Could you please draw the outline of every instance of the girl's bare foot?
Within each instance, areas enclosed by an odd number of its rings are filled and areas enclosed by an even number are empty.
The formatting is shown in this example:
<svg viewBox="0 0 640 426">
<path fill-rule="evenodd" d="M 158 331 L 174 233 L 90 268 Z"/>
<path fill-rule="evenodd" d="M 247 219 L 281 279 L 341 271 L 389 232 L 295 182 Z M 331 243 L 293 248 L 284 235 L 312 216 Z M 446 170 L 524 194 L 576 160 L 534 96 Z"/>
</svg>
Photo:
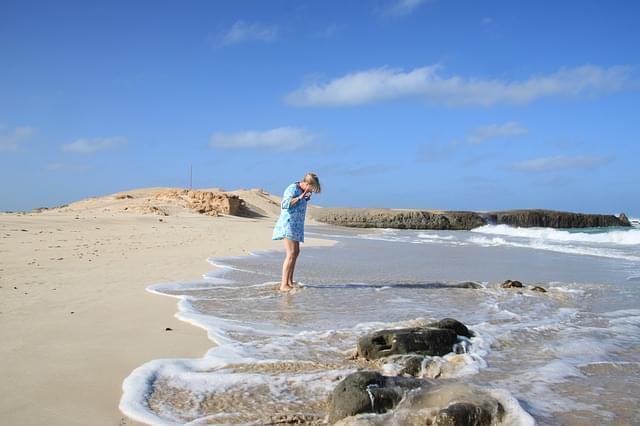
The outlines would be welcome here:
<svg viewBox="0 0 640 426">
<path fill-rule="evenodd" d="M 282 292 L 288 292 L 294 288 L 288 285 L 282 285 L 279 287 L 279 291 Z"/>
</svg>

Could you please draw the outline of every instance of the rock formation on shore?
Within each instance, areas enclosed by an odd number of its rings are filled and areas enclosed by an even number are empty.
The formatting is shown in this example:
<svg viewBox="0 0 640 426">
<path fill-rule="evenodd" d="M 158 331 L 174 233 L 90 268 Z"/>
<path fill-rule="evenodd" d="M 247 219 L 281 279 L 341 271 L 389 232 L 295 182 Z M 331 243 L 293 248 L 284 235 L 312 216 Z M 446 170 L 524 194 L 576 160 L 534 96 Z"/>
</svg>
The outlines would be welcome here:
<svg viewBox="0 0 640 426">
<path fill-rule="evenodd" d="M 420 375 L 407 372 L 411 364 L 415 364 L 414 370 L 428 369 L 431 362 L 442 361 L 441 355 L 467 351 L 455 341 L 468 342 L 475 335 L 466 325 L 452 318 L 447 318 L 418 327 L 401 329 L 379 330 L 361 337 L 357 344 L 358 356 L 369 360 L 384 358 L 396 364 L 401 356 L 406 362 L 406 368 L 398 375 L 384 375 L 377 371 L 358 371 L 349 375 L 338 383 L 329 398 L 329 423 L 344 426 L 373 426 L 391 424 L 449 426 L 486 426 L 513 423 L 503 404 L 488 389 L 448 379 L 437 379 L 439 375 Z"/>
<path fill-rule="evenodd" d="M 620 226 L 632 226 L 624 213 L 621 214 L 617 217 L 613 215 L 591 214 L 587 214 L 535 209 L 537 210 L 519 210 L 491 212 L 484 215 L 489 224 L 503 224 L 512 226 L 527 227 L 573 228 L 599 227 Z"/>
<path fill-rule="evenodd" d="M 312 210 L 311 216 L 321 222 L 336 225 L 364 228 L 426 229 L 437 230 L 468 230 L 489 224 L 503 224 L 522 227 L 581 228 L 591 227 L 632 226 L 627 218 L 623 213 L 618 216 L 610 215 L 586 214 L 545 210 L 518 210 L 482 213 L 465 211 L 431 211 L 355 208 L 321 208 Z"/>
<path fill-rule="evenodd" d="M 169 190 L 158 193 L 154 198 L 165 201 L 171 201 L 202 214 L 214 216 L 221 214 L 234 215 L 238 215 L 244 206 L 244 201 L 237 196 L 223 192 L 217 192 L 198 190 L 176 189 L 178 190 Z"/>
<path fill-rule="evenodd" d="M 330 224 L 363 228 L 382 228 L 415 229 L 460 230 L 467 230 L 484 225 L 488 222 L 480 214 L 472 212 L 438 212 L 411 210 L 376 209 L 362 208 L 323 208 L 313 210 L 310 215 L 318 221 Z"/>
<path fill-rule="evenodd" d="M 441 356 L 451 352 L 454 345 L 457 341 L 458 335 L 471 338 L 472 334 L 465 325 L 454 319 L 448 318 L 420 327 L 384 330 L 380 330 L 360 338 L 357 345 L 357 352 L 360 357 L 370 360 L 393 355 L 414 353 L 424 355 L 434 355 Z"/>
</svg>

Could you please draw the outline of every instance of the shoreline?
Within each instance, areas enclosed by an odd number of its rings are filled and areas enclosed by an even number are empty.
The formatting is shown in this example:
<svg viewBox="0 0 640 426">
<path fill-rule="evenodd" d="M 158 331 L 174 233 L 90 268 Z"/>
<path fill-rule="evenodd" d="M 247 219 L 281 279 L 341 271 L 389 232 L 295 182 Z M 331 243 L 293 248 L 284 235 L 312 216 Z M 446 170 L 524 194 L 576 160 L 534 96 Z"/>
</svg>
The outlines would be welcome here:
<svg viewBox="0 0 640 426">
<path fill-rule="evenodd" d="M 148 286 L 162 282 L 177 282 L 197 279 L 216 268 L 205 260 L 211 257 L 238 256 L 254 251 L 281 248 L 281 243 L 269 239 L 275 218 L 270 214 L 258 219 L 229 216 L 209 217 L 187 212 L 160 218 L 156 215 L 120 214 L 94 211 L 64 212 L 52 211 L 28 214 L 4 214 L 0 216 L 0 252 L 4 253 L 0 273 L 0 337 L 4 343 L 0 352 L 4 361 L 0 369 L 3 379 L 0 418 L 8 424 L 34 425 L 38 424 L 67 425 L 91 423 L 97 425 L 124 425 L 137 424 L 119 411 L 118 403 L 122 394 L 122 382 L 134 369 L 151 360 L 161 358 L 199 358 L 214 345 L 204 331 L 176 318 L 178 310 L 175 299 L 162 297 L 147 291 Z M 324 240 L 309 238 L 306 246 L 327 244 Z"/>
<path fill-rule="evenodd" d="M 300 415 L 318 419 L 328 412 L 324 402 L 344 371 L 354 366 L 350 355 L 362 331 L 411 327 L 424 321 L 445 318 L 461 318 L 478 333 L 471 359 L 452 354 L 450 363 L 431 371 L 469 384 L 502 389 L 525 402 L 525 411 L 542 423 L 556 416 L 571 425 L 584 416 L 578 404 L 588 404 L 593 396 L 575 389 L 591 389 L 594 382 L 607 389 L 596 404 L 628 421 L 634 415 L 614 398 L 606 395 L 618 395 L 618 363 L 632 362 L 635 357 L 615 352 L 615 347 L 629 338 L 628 322 L 616 324 L 616 318 L 628 318 L 628 301 L 623 297 L 615 304 L 596 305 L 591 310 L 586 302 L 600 294 L 609 302 L 616 285 L 624 285 L 625 272 L 608 273 L 606 258 L 595 263 L 589 258 L 498 248 L 434 244 L 420 246 L 407 241 L 349 238 L 359 230 L 344 230 L 346 238 L 332 249 L 313 249 L 301 279 L 309 284 L 292 305 L 282 305 L 277 298 L 267 297 L 261 283 L 278 271 L 281 261 L 277 253 L 266 253 L 261 258 L 245 257 L 229 261 L 232 272 L 221 277 L 240 284 L 238 288 L 190 293 L 204 301 L 198 313 L 211 316 L 212 334 L 223 336 L 220 347 L 214 348 L 202 362 L 166 361 L 146 364 L 132 385 L 138 385 L 127 402 L 135 407 L 138 402 L 149 401 L 152 409 L 146 412 L 184 421 L 220 414 L 220 423 L 241 423 L 245 421 L 293 418 Z M 473 279 L 483 287 L 447 290 L 403 284 L 441 282 Z M 502 288 L 499 284 L 506 277 L 518 277 L 528 289 L 541 284 L 546 292 Z M 574 408 L 548 405 L 540 388 L 553 395 L 553 400 L 565 398 Z M 589 346 L 596 337 L 604 352 L 575 351 L 574 347 Z M 445 262 L 453 251 L 465 254 L 466 265 Z M 601 324 L 611 318 L 606 339 L 600 328 L 593 333 L 593 317 Z M 586 413 L 590 419 L 602 419 L 603 411 L 591 406 Z M 546 364 L 562 366 L 559 377 L 555 370 L 539 371 Z M 577 379 L 571 371 L 583 371 L 594 378 Z M 522 375 L 536 385 L 531 389 L 517 379 Z M 306 394 L 308 374 L 313 374 L 313 387 Z M 148 379 L 157 383 L 153 390 L 148 389 Z M 542 346 L 550 350 L 541 355 L 536 349 Z M 267 383 L 275 385 L 275 390 L 261 388 Z M 380 267 L 362 269 L 369 262 Z M 485 361 L 494 367 L 487 369 L 482 366 Z M 284 319 L 286 330 L 278 328 Z M 392 364 L 387 371 L 399 371 Z M 237 330 L 239 322 L 247 331 Z M 395 290 L 390 282 L 400 283 Z M 284 406 L 277 405 L 282 396 Z M 585 272 L 577 277 L 577 269 Z"/>
</svg>

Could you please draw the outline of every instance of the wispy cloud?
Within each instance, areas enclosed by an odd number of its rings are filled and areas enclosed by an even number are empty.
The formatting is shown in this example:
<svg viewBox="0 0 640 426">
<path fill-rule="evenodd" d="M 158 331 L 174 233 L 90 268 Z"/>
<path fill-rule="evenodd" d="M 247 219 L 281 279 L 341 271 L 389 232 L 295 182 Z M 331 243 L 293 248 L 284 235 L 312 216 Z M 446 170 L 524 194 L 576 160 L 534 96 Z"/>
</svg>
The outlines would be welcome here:
<svg viewBox="0 0 640 426">
<path fill-rule="evenodd" d="M 323 84 L 309 84 L 285 96 L 285 101 L 291 105 L 307 107 L 328 106 L 352 106 L 412 97 L 421 98 L 433 103 L 454 106 L 490 106 L 498 104 L 525 104 L 544 97 L 560 96 L 571 97 L 582 95 L 600 95 L 622 90 L 633 82 L 630 67 L 620 66 L 605 68 L 590 65 L 573 68 L 563 68 L 552 74 L 532 76 L 523 81 L 510 81 L 453 75 L 447 76 L 443 74 L 439 65 L 432 65 L 405 72 L 401 70 L 383 67 L 351 73 Z"/>
<path fill-rule="evenodd" d="M 260 149 L 280 151 L 293 151 L 310 145 L 317 140 L 317 135 L 302 128 L 284 127 L 263 131 L 245 131 L 233 133 L 227 133 L 219 132 L 212 134 L 210 142 L 210 146 L 215 148 L 236 149 Z"/>
<path fill-rule="evenodd" d="M 528 133 L 528 130 L 515 122 L 508 122 L 503 124 L 492 124 L 475 129 L 467 136 L 466 141 L 471 144 L 480 144 L 490 140 L 499 139 L 520 137 Z"/>
<path fill-rule="evenodd" d="M 598 156 L 569 156 L 559 155 L 557 156 L 546 157 L 517 162 L 512 165 L 512 169 L 523 172 L 537 172 L 560 171 L 571 169 L 595 169 L 603 165 L 609 161 L 609 158 Z"/>
<path fill-rule="evenodd" d="M 127 139 L 123 137 L 112 137 L 110 138 L 80 139 L 68 144 L 64 144 L 62 147 L 62 151 L 84 154 L 91 154 L 95 152 L 114 148 L 127 143 Z"/>
<path fill-rule="evenodd" d="M 0 124 L 0 152 L 15 152 L 19 150 L 21 145 L 36 133 L 36 129 L 29 127 L 22 127 L 10 128 L 6 125 Z"/>
<path fill-rule="evenodd" d="M 220 47 L 252 41 L 271 42 L 275 41 L 277 39 L 279 30 L 277 25 L 270 25 L 258 23 L 248 23 L 241 20 L 238 20 L 227 30 L 218 35 L 218 37 L 214 39 L 214 44 L 219 47 Z"/>
<path fill-rule="evenodd" d="M 490 17 L 484 17 L 481 22 L 483 26 L 484 25 L 490 25 L 495 21 Z"/>
<path fill-rule="evenodd" d="M 404 16 L 408 15 L 412 13 L 420 6 L 429 0 L 392 0 L 383 10 L 384 14 L 397 17 Z"/>
</svg>

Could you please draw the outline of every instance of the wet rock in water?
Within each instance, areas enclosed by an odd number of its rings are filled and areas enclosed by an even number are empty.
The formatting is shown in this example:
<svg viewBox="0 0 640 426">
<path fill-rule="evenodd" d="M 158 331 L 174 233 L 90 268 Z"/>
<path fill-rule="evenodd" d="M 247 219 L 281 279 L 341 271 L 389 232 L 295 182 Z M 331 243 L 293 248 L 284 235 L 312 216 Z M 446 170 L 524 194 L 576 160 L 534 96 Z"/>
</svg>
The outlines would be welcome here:
<svg viewBox="0 0 640 426">
<path fill-rule="evenodd" d="M 501 284 L 501 288 L 523 288 L 523 286 L 522 282 L 515 280 L 506 280 Z"/>
<path fill-rule="evenodd" d="M 442 374 L 443 362 L 443 358 L 432 358 L 425 363 L 423 371 L 421 370 L 422 375 L 425 377 L 435 379 L 439 378 Z"/>
<path fill-rule="evenodd" d="M 493 421 L 492 408 L 489 404 L 479 405 L 467 402 L 455 402 L 439 412 L 434 422 L 434 426 L 490 426 Z M 496 413 L 501 417 L 502 407 L 498 402 Z"/>
<path fill-rule="evenodd" d="M 358 340 L 357 347 L 359 356 L 368 360 L 373 360 L 392 355 L 415 353 L 425 355 L 434 355 L 441 356 L 452 351 L 453 346 L 457 340 L 457 335 L 455 331 L 447 328 L 423 327 L 412 328 L 381 330 L 362 337 Z"/>
<path fill-rule="evenodd" d="M 547 291 L 546 289 L 540 286 L 535 286 L 531 288 L 531 291 L 539 292 L 543 293 L 546 293 Z"/>
<path fill-rule="evenodd" d="M 475 289 L 481 289 L 484 287 L 480 284 L 475 282 L 461 282 L 463 283 L 458 283 L 451 286 L 455 288 Z"/>
<path fill-rule="evenodd" d="M 442 329 L 449 329 L 454 331 L 458 335 L 470 338 L 474 336 L 473 332 L 470 331 L 464 324 L 459 321 L 452 318 L 445 318 L 439 321 L 426 325 L 429 327 L 434 327 Z"/>
<path fill-rule="evenodd" d="M 407 426 L 422 426 L 426 425 L 449 426 L 486 426 L 504 423 L 511 424 L 511 415 L 507 414 L 501 402 L 481 387 L 459 383 L 450 383 L 440 384 L 428 380 L 426 384 L 406 392 L 404 398 L 390 411 L 374 415 L 344 418 L 336 424 L 342 426 L 384 426 L 391 424 Z"/>
<path fill-rule="evenodd" d="M 394 408 L 402 399 L 407 391 L 429 385 L 429 381 L 419 379 L 403 377 L 387 377 L 372 371 L 359 371 L 348 376 L 335 387 L 329 399 L 330 408 L 329 413 L 329 421 L 333 423 L 342 419 L 362 413 L 383 413 Z"/>
<path fill-rule="evenodd" d="M 486 426 L 499 423 L 505 415 L 505 411 L 501 403 L 491 395 L 480 387 L 459 383 L 449 383 L 441 385 L 421 388 L 411 393 L 396 407 L 395 419 L 398 424 L 431 424 L 439 426 Z M 426 408 L 431 409 L 436 408 L 426 420 L 423 413 Z"/>
<path fill-rule="evenodd" d="M 417 376 L 421 373 L 422 368 L 422 364 L 425 358 L 422 356 L 416 355 L 407 357 L 404 361 L 404 366 L 400 372 L 400 375 L 404 375 Z"/>
<path fill-rule="evenodd" d="M 441 356 L 453 351 L 453 346 L 459 341 L 458 336 L 470 338 L 475 335 L 463 323 L 451 318 L 447 318 L 428 324 L 426 326 L 409 328 L 380 330 L 361 337 L 357 342 L 357 355 L 368 360 L 373 360 L 393 355 L 416 354 L 434 356 Z"/>
</svg>

